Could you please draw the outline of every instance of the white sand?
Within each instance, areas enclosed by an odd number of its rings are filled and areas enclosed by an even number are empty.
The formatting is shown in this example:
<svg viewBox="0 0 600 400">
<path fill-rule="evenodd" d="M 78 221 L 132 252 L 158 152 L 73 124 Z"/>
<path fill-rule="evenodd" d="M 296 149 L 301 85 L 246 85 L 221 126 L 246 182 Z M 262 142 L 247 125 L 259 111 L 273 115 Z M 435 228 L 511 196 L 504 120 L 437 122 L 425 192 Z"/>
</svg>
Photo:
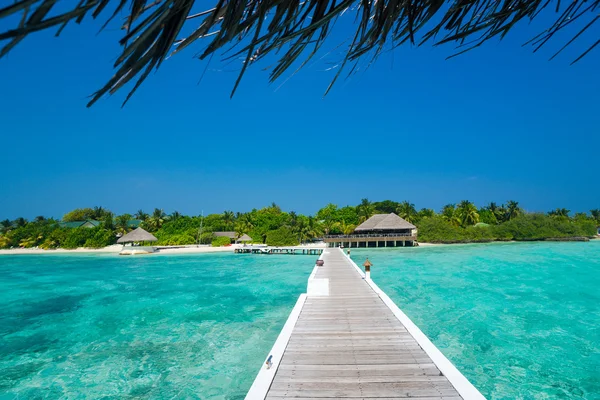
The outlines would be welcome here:
<svg viewBox="0 0 600 400">
<path fill-rule="evenodd" d="M 47 250 L 31 248 L 20 248 L 0 250 L 0 255 L 45 254 L 66 254 L 89 253 L 113 253 L 117 254 L 123 249 L 123 245 L 114 245 L 99 249 L 80 248 L 70 250 L 64 249 L 60 249 Z M 234 245 L 219 247 L 212 247 L 208 245 L 183 247 L 163 248 L 156 252 L 151 254 L 165 255 L 172 254 L 184 254 L 226 252 L 234 252 L 234 249 L 242 247 L 239 243 Z M 325 245 L 305 245 L 303 246 L 295 246 L 298 248 L 323 248 Z M 285 246 L 289 247 L 293 246 Z"/>
</svg>

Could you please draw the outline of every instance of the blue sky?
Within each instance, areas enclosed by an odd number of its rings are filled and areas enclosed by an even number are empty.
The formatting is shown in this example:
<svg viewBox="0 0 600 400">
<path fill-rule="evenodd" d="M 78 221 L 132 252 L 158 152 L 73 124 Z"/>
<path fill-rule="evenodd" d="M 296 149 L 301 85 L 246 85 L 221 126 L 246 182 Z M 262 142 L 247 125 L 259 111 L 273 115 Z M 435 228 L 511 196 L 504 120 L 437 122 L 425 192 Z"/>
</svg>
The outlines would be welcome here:
<svg viewBox="0 0 600 400">
<path fill-rule="evenodd" d="M 287 210 L 311 214 L 327 203 L 356 204 L 365 196 L 371 200 L 409 200 L 419 207 L 441 208 L 444 204 L 470 199 L 477 204 L 514 199 L 529 211 L 544 211 L 561 206 L 578 212 L 600 207 L 600 186 L 598 182 L 600 135 L 598 120 L 600 82 L 597 75 L 600 51 L 594 51 L 576 65 L 568 64 L 590 44 L 589 36 L 550 63 L 548 59 L 563 41 L 535 54 L 521 44 L 540 31 L 540 24 L 524 25 L 501 42 L 496 41 L 460 57 L 445 60 L 452 52 L 452 46 L 405 47 L 382 55 L 376 64 L 347 80 L 341 80 L 325 98 L 323 94 L 335 71 L 327 71 L 341 56 L 335 50 L 288 80 L 289 73 L 276 83 L 268 84 L 268 73 L 260 68 L 250 69 L 233 99 L 228 98 L 239 66 L 212 63 L 199 84 L 205 64 L 193 57 L 199 46 L 170 59 L 150 77 L 124 109 L 120 107 L 126 92 L 102 99 L 91 109 L 86 109 L 87 98 L 109 78 L 118 52 L 118 31 L 110 29 L 96 36 L 99 24 L 70 25 L 58 40 L 49 32 L 31 36 L 0 62 L 0 134 L 4 172 L 0 176 L 0 218 L 33 217 L 40 214 L 58 217 L 73 208 L 101 205 L 119 213 L 157 207 L 189 214 L 248 210 L 275 202 Z M 330 49 L 347 35 L 343 28 L 334 35 Z"/>
</svg>

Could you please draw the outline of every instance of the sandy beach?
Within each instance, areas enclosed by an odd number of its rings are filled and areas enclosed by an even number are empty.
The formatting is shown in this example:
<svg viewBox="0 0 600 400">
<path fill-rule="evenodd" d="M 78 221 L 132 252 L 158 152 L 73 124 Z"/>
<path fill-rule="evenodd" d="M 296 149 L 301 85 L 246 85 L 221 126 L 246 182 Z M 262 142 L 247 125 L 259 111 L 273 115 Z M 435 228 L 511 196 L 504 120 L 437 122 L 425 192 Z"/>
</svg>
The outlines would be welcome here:
<svg viewBox="0 0 600 400">
<path fill-rule="evenodd" d="M 0 255 L 24 255 L 61 254 L 74 254 L 97 253 L 113 253 L 118 254 L 123 249 L 123 245 L 113 245 L 98 249 L 83 248 L 73 249 L 57 249 L 47 250 L 31 248 L 21 248 L 0 250 Z M 231 245 L 233 246 L 221 247 L 212 247 L 208 246 L 194 247 L 184 247 L 162 248 L 154 254 L 170 254 L 193 253 L 233 252 L 237 245 Z"/>
<path fill-rule="evenodd" d="M 20 248 L 0 250 L 0 255 L 33 255 L 56 254 L 74 254 L 97 253 L 112 253 L 117 254 L 123 249 L 123 245 L 113 245 L 98 249 L 83 248 L 73 249 L 57 249 L 47 250 L 32 248 Z M 168 247 L 156 246 L 160 247 L 157 252 L 150 254 L 154 255 L 193 254 L 228 252 L 234 252 L 235 249 L 243 246 L 235 243 L 235 245 L 220 247 L 212 247 L 208 245 L 183 247 Z M 325 245 L 305 245 L 303 246 L 295 246 L 298 248 L 323 248 Z"/>
</svg>

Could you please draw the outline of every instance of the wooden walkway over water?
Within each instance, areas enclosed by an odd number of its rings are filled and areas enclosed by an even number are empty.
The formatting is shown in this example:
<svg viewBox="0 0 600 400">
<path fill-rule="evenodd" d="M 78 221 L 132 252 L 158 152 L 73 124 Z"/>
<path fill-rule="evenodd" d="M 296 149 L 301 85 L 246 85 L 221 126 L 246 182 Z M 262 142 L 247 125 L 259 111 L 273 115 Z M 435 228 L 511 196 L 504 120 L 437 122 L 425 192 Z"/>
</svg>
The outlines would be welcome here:
<svg viewBox="0 0 600 400">
<path fill-rule="evenodd" d="M 287 399 L 302 400 L 322 400 L 334 398 L 373 399 L 392 399 L 417 398 L 423 400 L 434 400 L 483 399 L 482 395 L 445 358 L 426 338 L 419 343 L 400 320 L 394 307 L 390 308 L 388 296 L 377 292 L 378 288 L 363 277 L 352 262 L 338 249 L 328 249 L 321 257 L 325 265 L 316 268 L 309 280 L 308 296 L 300 299 L 290 317 L 296 320 L 288 320 L 270 355 L 273 366 L 269 369 L 263 366 L 246 398 L 252 400 L 258 399 L 279 400 Z M 439 366 L 422 347 L 423 342 L 438 361 Z M 423 336 L 410 320 L 406 323 Z M 449 374 L 454 378 L 454 385 L 445 374 Z M 449 372 L 442 373 L 441 368 Z"/>
</svg>

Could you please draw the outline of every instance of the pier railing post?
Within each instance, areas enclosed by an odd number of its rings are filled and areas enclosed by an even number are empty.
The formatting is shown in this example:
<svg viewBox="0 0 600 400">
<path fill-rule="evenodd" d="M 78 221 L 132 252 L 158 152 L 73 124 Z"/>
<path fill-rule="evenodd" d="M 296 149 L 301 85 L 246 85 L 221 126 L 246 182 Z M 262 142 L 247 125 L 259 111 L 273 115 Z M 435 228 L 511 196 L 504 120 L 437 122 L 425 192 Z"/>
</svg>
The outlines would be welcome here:
<svg viewBox="0 0 600 400">
<path fill-rule="evenodd" d="M 367 258 L 364 264 L 363 265 L 365 268 L 365 279 L 370 280 L 370 268 L 372 265 L 368 258 Z"/>
</svg>

